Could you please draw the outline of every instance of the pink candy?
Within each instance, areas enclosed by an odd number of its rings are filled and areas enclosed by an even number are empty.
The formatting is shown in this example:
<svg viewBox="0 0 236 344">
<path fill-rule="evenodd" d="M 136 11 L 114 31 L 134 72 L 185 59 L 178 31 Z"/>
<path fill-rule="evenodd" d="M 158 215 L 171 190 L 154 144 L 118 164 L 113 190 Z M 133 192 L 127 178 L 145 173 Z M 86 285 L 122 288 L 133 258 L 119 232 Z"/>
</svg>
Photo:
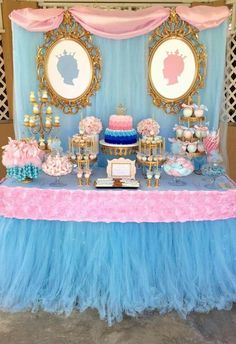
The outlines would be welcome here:
<svg viewBox="0 0 236 344">
<path fill-rule="evenodd" d="M 219 131 L 215 132 L 213 132 L 208 135 L 208 136 L 203 139 L 204 146 L 206 151 L 208 154 L 211 153 L 211 152 L 219 149 Z"/>
<path fill-rule="evenodd" d="M 175 177 L 179 177 L 186 176 L 192 173 L 194 169 L 193 164 L 189 160 L 182 157 L 174 157 L 168 159 L 164 166 L 164 169 L 167 174 Z"/>
<path fill-rule="evenodd" d="M 58 154 L 54 156 L 53 155 L 49 155 L 45 162 L 43 163 L 42 168 L 45 173 L 52 176 L 60 176 L 69 174 L 72 170 L 72 165 L 67 156 L 61 156 Z"/>
</svg>

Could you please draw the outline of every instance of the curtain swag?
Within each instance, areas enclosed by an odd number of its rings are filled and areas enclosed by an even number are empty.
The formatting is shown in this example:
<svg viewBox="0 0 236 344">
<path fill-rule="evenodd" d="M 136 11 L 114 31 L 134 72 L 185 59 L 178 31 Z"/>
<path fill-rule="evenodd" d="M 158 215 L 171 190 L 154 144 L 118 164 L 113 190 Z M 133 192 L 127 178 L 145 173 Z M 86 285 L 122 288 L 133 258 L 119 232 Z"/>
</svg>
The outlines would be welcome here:
<svg viewBox="0 0 236 344">
<path fill-rule="evenodd" d="M 168 17 L 170 13 L 170 8 L 155 6 L 135 11 L 128 11 L 116 10 L 108 11 L 101 9 L 86 7 L 74 7 L 69 10 L 76 21 L 91 33 L 101 37 L 112 39 L 127 39 L 146 34 L 150 32 L 162 24 Z M 63 19 L 64 9 L 37 9 L 26 8 L 22 9 L 11 11 L 10 17 L 11 21 L 28 31 L 35 32 L 46 32 L 58 28 Z M 229 9 L 225 6 L 216 7 L 206 6 L 198 6 L 190 8 L 185 6 L 177 6 L 176 11 L 180 18 L 185 21 L 194 26 L 199 30 L 203 30 L 219 26 L 229 15 Z"/>
</svg>

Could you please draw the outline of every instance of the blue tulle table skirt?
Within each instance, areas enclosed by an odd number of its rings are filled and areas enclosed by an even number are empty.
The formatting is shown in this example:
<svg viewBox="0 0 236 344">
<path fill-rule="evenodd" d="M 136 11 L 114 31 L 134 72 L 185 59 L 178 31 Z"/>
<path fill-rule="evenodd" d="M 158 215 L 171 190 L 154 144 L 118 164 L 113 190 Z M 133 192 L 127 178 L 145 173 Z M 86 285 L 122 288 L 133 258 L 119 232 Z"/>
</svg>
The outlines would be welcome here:
<svg viewBox="0 0 236 344">
<path fill-rule="evenodd" d="M 124 313 L 133 316 L 146 310 L 158 309 L 161 313 L 175 310 L 184 316 L 191 311 L 208 311 L 214 308 L 221 309 L 229 308 L 236 299 L 236 218 L 224 221 L 202 222 L 140 224 L 132 223 L 123 224 L 117 223 L 87 223 L 21 220 L 0 218 L 0 309 L 15 311 L 43 309 L 50 312 L 69 313 L 75 308 L 82 311 L 89 307 L 97 309 L 102 319 L 106 319 L 110 323 L 121 320 Z"/>
</svg>

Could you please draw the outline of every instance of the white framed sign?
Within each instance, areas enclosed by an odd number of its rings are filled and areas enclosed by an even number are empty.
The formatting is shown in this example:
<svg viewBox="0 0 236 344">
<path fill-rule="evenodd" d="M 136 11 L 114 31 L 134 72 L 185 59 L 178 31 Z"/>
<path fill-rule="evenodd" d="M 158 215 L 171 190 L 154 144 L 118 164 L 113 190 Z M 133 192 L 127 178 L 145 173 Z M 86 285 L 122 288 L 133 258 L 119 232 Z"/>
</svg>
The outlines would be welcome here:
<svg viewBox="0 0 236 344">
<path fill-rule="evenodd" d="M 119 158 L 119 159 L 108 160 L 107 172 L 108 178 L 115 178 L 113 179 L 126 178 L 135 179 L 136 169 L 135 165 L 135 161 L 133 161 L 129 159 Z"/>
</svg>

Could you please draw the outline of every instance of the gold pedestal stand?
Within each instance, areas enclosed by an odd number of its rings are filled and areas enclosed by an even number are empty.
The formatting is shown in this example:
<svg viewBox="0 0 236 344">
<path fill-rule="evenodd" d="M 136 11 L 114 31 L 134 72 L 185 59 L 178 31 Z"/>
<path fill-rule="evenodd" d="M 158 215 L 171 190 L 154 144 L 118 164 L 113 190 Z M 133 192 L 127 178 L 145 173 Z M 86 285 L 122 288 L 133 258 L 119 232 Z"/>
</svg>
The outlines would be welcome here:
<svg viewBox="0 0 236 344">
<path fill-rule="evenodd" d="M 158 188 L 159 184 L 160 173 L 157 168 L 162 165 L 166 161 L 165 154 L 165 139 L 162 137 L 149 137 L 145 138 L 139 139 L 138 148 L 139 146 L 137 157 L 137 164 L 144 167 L 148 168 L 145 174 L 143 170 L 143 175 L 147 176 L 147 187 L 152 187 L 152 180 L 155 175 L 155 182 L 154 186 Z M 155 170 L 156 167 L 156 172 Z"/>
<path fill-rule="evenodd" d="M 122 156 L 128 156 L 137 153 L 138 145 L 138 143 L 127 145 L 115 145 L 106 143 L 104 140 L 100 140 L 100 144 L 102 152 L 107 155 Z"/>
</svg>

